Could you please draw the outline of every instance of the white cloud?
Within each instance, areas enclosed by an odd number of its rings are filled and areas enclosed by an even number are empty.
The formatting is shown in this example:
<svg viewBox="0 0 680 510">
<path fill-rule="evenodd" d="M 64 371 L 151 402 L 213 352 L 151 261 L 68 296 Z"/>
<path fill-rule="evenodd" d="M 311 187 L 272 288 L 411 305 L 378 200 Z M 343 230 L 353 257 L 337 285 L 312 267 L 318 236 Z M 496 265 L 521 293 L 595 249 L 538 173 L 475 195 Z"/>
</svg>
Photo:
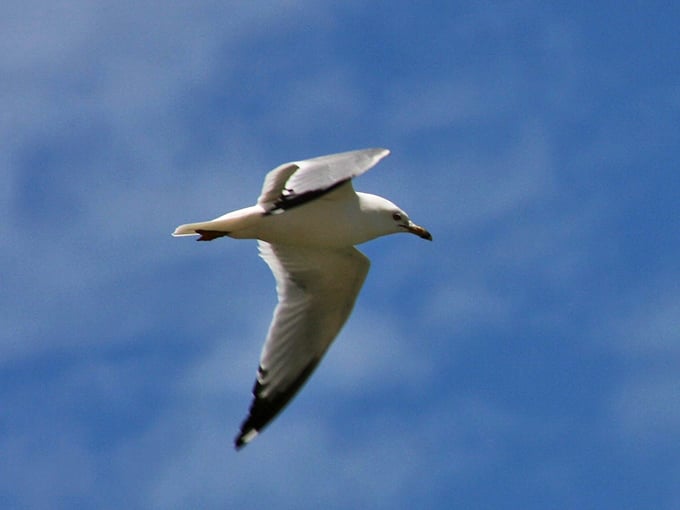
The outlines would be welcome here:
<svg viewBox="0 0 680 510">
<path fill-rule="evenodd" d="M 650 454 L 676 444 L 680 438 L 680 378 L 677 373 L 677 363 L 680 358 L 680 323 L 677 318 L 680 313 L 680 297 L 668 282 L 678 280 L 671 274 L 663 273 L 650 279 L 641 287 L 635 286 L 609 303 L 603 321 L 598 324 L 592 337 L 596 338 L 593 344 L 598 350 L 606 352 L 621 365 L 619 382 L 611 388 L 607 405 L 607 417 L 617 438 L 638 455 Z"/>
<path fill-rule="evenodd" d="M 427 80 L 427 91 L 423 91 L 423 84 L 420 80 L 415 83 L 397 83 L 390 92 L 389 121 L 393 129 L 402 135 L 424 130 L 441 129 L 475 121 L 492 116 L 501 115 L 511 107 L 505 94 L 495 98 L 497 102 L 490 101 L 488 97 L 500 93 L 501 82 L 489 82 L 485 84 L 486 90 L 480 89 L 478 79 L 462 77 L 452 82 L 449 75 Z M 509 86 L 505 81 L 503 87 Z"/>
<path fill-rule="evenodd" d="M 439 328 L 446 327 L 447 334 L 463 342 L 466 335 L 473 331 L 481 326 L 485 328 L 497 326 L 507 320 L 510 316 L 513 304 L 506 298 L 490 290 L 479 287 L 465 288 L 466 282 L 457 282 L 455 280 L 442 285 L 429 295 L 428 303 L 423 312 L 426 318 L 423 322 Z"/>
<path fill-rule="evenodd" d="M 414 386 L 421 388 L 426 385 L 432 374 L 434 361 L 426 348 L 427 339 L 421 336 L 410 337 L 408 333 L 399 330 L 400 322 L 410 322 L 408 317 L 400 317 L 398 321 L 391 320 L 386 316 L 368 307 L 366 300 L 360 299 L 358 305 L 361 309 L 354 312 L 340 335 L 327 354 L 322 366 L 323 377 L 317 377 L 314 393 L 318 395 L 339 392 L 360 395 L 366 391 L 379 392 L 393 390 L 397 387 L 400 392 L 415 391 Z"/>
<path fill-rule="evenodd" d="M 680 377 L 674 373 L 657 373 L 634 376 L 617 389 L 612 398 L 611 412 L 610 416 L 616 432 L 626 444 L 641 453 L 652 448 L 667 448 L 675 446 L 680 438 Z"/>
<path fill-rule="evenodd" d="M 537 120 L 523 122 L 505 145 L 495 154 L 484 154 L 473 148 L 462 148 L 446 155 L 421 153 L 411 156 L 404 162 L 403 155 L 399 155 L 397 169 L 384 184 L 385 195 L 398 197 L 408 190 L 408 196 L 413 206 L 403 205 L 417 221 L 424 223 L 432 230 L 435 241 L 450 240 L 453 233 L 462 229 L 478 228 L 489 222 L 507 223 L 513 218 L 509 216 L 522 208 L 554 198 L 556 169 L 553 159 L 553 147 L 549 139 L 547 127 Z"/>
<path fill-rule="evenodd" d="M 405 415 L 371 414 L 353 415 L 351 423 L 331 425 L 320 416 L 315 418 L 312 413 L 290 413 L 240 453 L 228 452 L 220 422 L 201 414 L 202 426 L 187 430 L 170 462 L 150 478 L 150 507 L 155 508 L 183 508 L 198 501 L 205 507 L 268 505 L 286 506 L 290 505 L 315 506 L 322 503 L 329 508 L 343 508 L 354 505 L 364 506 L 378 497 L 383 505 L 398 505 L 407 493 L 429 502 L 430 489 L 449 480 L 470 480 L 489 469 L 503 456 L 503 441 L 517 432 L 517 419 L 475 400 L 439 401 L 436 408 L 419 409 Z M 460 418 L 453 422 L 447 410 L 455 406 Z M 421 477 L 423 471 L 429 472 L 429 477 Z M 343 426 L 342 432 L 332 430 Z"/>
<path fill-rule="evenodd" d="M 642 361 L 652 358 L 661 359 L 680 359 L 680 296 L 664 288 L 664 284 L 648 289 L 631 297 L 636 301 L 627 303 L 628 311 L 617 318 L 617 333 L 611 341 L 613 347 L 623 354 L 630 356 Z"/>
<path fill-rule="evenodd" d="M 96 461 L 89 446 L 83 443 L 81 432 L 76 424 L 71 423 L 71 429 L 60 422 L 56 429 L 25 427 L 24 432 L 16 435 L 4 434 L 0 443 L 3 453 L 3 460 L 0 464 L 1 485 L 4 493 L 3 500 L 8 507 L 23 508 L 66 508 L 65 502 L 86 498 L 93 494 L 96 483 Z M 10 487 L 11 492 L 4 492 Z"/>
</svg>

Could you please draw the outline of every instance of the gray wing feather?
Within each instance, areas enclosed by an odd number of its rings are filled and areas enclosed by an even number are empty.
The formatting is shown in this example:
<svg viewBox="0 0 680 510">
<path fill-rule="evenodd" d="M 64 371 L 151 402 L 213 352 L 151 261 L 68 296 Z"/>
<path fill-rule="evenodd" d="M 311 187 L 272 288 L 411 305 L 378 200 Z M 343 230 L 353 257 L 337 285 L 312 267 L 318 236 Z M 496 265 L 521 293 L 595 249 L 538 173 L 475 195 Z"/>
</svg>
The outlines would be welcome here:
<svg viewBox="0 0 680 510">
<path fill-rule="evenodd" d="M 370 148 L 323 156 L 310 159 L 283 164 L 268 173 L 265 179 L 258 203 L 268 210 L 272 208 L 276 202 L 282 199 L 289 199 L 306 194 L 314 194 L 330 188 L 364 173 L 374 166 L 383 158 L 389 154 L 389 150 L 381 148 Z"/>
</svg>

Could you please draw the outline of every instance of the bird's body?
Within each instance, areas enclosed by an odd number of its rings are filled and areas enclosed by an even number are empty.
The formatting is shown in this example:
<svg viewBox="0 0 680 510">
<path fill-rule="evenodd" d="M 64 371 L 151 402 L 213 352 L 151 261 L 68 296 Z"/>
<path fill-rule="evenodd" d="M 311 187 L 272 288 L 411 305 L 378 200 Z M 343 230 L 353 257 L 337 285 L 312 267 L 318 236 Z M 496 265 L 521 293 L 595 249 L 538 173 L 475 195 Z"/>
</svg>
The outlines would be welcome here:
<svg viewBox="0 0 680 510">
<path fill-rule="evenodd" d="M 222 233 L 236 239 L 256 239 L 276 244 L 291 244 L 330 248 L 358 245 L 379 236 L 381 231 L 379 222 L 372 229 L 370 222 L 365 229 L 358 229 L 353 226 L 360 217 L 370 221 L 376 203 L 383 201 L 385 206 L 390 205 L 396 210 L 396 206 L 378 196 L 364 193 L 355 193 L 347 182 L 346 184 L 317 199 L 278 214 L 270 214 L 260 205 L 251 206 L 228 213 L 211 221 L 185 225 L 181 231 L 175 235 L 188 235 L 183 233 L 186 229 L 194 230 L 188 234 L 193 236 L 200 231 Z M 302 215 L 305 221 L 299 221 Z"/>
<path fill-rule="evenodd" d="M 309 377 L 347 319 L 368 271 L 371 262 L 353 246 L 383 235 L 407 231 L 431 240 L 429 232 L 410 221 L 405 213 L 390 201 L 375 195 L 354 192 L 351 182 L 352 178 L 368 170 L 390 152 L 384 149 L 365 149 L 284 164 L 271 171 L 266 177 L 262 192 L 256 205 L 237 210 L 210 221 L 178 226 L 173 235 L 200 235 L 199 240 L 207 241 L 226 236 L 239 239 L 259 239 L 260 254 L 270 267 L 276 279 L 279 302 L 262 352 L 250 411 L 236 440 L 237 449 L 246 444 L 281 411 Z"/>
</svg>

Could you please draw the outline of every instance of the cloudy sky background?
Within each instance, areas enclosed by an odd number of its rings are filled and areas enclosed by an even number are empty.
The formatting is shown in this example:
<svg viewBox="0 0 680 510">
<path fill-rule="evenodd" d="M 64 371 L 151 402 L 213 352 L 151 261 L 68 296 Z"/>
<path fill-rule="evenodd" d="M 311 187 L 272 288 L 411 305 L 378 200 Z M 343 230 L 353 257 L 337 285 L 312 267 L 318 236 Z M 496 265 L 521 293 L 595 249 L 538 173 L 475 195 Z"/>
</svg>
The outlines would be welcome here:
<svg viewBox="0 0 680 510">
<path fill-rule="evenodd" d="M 580 8 L 571 2 L 366 2 L 86 1 L 6 0 L 0 7 L 0 507 L 25 509 L 372 508 L 678 509 L 680 505 L 680 100 L 680 11 L 669 2 L 600 2 Z M 231 442 L 246 412 L 259 352 L 275 302 L 273 279 L 252 241 L 221 240 L 202 244 L 169 237 L 176 224 L 210 218 L 254 202 L 266 172 L 282 162 L 368 146 L 390 147 L 392 155 L 355 183 L 356 189 L 388 196 L 435 235 L 431 244 L 412 236 L 391 236 L 361 247 L 374 263 L 353 315 L 309 385 L 264 434 L 237 455 Z"/>
</svg>

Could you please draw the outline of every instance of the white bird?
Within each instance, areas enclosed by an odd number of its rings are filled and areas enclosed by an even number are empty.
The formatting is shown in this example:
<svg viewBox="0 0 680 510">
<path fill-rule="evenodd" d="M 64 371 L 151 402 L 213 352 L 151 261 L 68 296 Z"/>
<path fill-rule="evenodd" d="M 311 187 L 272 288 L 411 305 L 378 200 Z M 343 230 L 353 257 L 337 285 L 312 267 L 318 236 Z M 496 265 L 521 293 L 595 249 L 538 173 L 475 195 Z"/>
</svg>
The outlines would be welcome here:
<svg viewBox="0 0 680 510">
<path fill-rule="evenodd" d="M 260 255 L 269 266 L 276 280 L 278 302 L 260 358 L 250 411 L 234 441 L 238 450 L 252 440 L 289 402 L 310 376 L 348 318 L 369 269 L 370 261 L 354 246 L 380 236 L 407 231 L 427 240 L 433 239 L 428 231 L 412 222 L 404 211 L 391 202 L 379 196 L 354 191 L 351 179 L 364 173 L 389 154 L 387 149 L 373 148 L 329 155 L 283 164 L 268 173 L 256 205 L 231 212 L 210 221 L 181 225 L 174 231 L 173 236 L 199 235 L 198 241 L 208 241 L 225 236 L 240 239 L 258 239 Z"/>
</svg>

